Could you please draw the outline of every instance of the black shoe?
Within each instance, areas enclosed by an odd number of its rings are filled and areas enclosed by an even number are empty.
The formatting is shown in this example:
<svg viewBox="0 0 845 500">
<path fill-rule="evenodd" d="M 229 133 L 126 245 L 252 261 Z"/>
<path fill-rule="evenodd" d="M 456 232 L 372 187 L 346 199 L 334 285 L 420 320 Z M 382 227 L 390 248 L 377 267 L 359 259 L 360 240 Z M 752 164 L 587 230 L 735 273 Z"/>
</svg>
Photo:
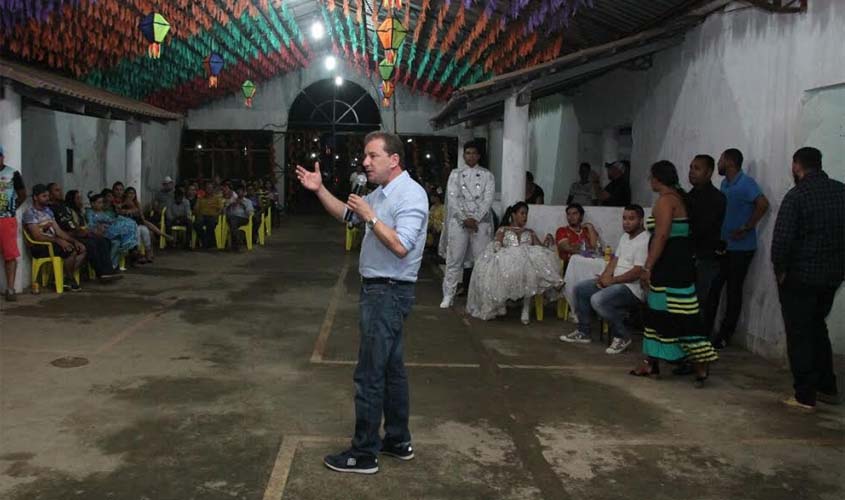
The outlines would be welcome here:
<svg viewBox="0 0 845 500">
<path fill-rule="evenodd" d="M 840 395 L 837 393 L 824 393 L 819 391 L 816 395 L 816 401 L 824 403 L 830 405 L 839 405 L 842 403 Z"/>
<path fill-rule="evenodd" d="M 79 292 L 81 291 L 81 287 L 79 284 L 72 282 L 70 286 L 71 293 L 72 292 Z"/>
<path fill-rule="evenodd" d="M 402 460 L 408 461 L 414 458 L 414 451 L 412 445 L 409 443 L 403 443 L 397 444 L 384 442 L 381 449 L 382 454 Z"/>
<path fill-rule="evenodd" d="M 340 472 L 364 474 L 374 474 L 378 472 L 378 458 L 364 454 L 358 453 L 350 449 L 338 454 L 332 455 L 327 455 L 324 459 L 324 465 L 328 468 L 334 471 Z"/>
<path fill-rule="evenodd" d="M 8 302 L 13 302 L 17 301 L 17 297 L 15 291 L 12 289 L 7 289 L 6 293 L 5 294 L 5 300 Z"/>
</svg>

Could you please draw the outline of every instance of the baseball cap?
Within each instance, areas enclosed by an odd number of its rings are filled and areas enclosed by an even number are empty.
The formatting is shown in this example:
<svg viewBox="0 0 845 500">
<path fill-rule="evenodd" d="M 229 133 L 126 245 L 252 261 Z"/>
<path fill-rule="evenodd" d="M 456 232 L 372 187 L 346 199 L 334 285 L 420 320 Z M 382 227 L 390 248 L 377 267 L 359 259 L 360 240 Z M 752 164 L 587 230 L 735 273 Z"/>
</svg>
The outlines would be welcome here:
<svg viewBox="0 0 845 500">
<path fill-rule="evenodd" d="M 163 180 L 162 179 L 162 184 L 168 183 L 172 183 L 173 181 L 172 177 L 168 176 L 165 176 Z"/>
</svg>

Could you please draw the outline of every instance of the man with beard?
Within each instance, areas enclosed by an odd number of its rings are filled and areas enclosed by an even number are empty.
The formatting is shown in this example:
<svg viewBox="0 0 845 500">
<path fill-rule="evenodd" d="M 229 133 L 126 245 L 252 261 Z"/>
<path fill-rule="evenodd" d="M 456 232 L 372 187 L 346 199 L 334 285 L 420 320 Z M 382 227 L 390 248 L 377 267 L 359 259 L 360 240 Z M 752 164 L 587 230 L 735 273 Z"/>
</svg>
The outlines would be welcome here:
<svg viewBox="0 0 845 500">
<path fill-rule="evenodd" d="M 779 293 L 786 334 L 788 355 L 794 380 L 794 397 L 783 402 L 789 406 L 812 412 L 818 400 L 829 404 L 839 404 L 840 400 L 833 366 L 832 353 L 826 319 L 831 310 L 836 292 L 845 277 L 845 184 L 832 179 L 822 170 L 822 153 L 814 148 L 806 147 L 797 150 L 793 156 L 792 171 L 796 186 L 785 195 L 779 210 L 773 235 L 771 258 L 779 287 Z"/>
<path fill-rule="evenodd" d="M 757 247 L 757 224 L 769 209 L 769 202 L 754 179 L 742 172 L 743 154 L 737 149 L 732 148 L 724 151 L 718 162 L 718 173 L 725 177 L 721 184 L 721 192 L 726 196 L 726 213 L 721 230 L 721 239 L 726 242 L 726 249 L 720 260 L 720 274 L 712 287 L 707 302 L 712 306 L 705 314 L 705 331 L 711 333 L 722 288 L 726 283 L 727 287 L 726 297 L 727 301 L 725 315 L 718 330 L 712 338 L 713 344 L 717 349 L 727 347 L 735 331 L 742 307 L 744 281 Z"/>
</svg>

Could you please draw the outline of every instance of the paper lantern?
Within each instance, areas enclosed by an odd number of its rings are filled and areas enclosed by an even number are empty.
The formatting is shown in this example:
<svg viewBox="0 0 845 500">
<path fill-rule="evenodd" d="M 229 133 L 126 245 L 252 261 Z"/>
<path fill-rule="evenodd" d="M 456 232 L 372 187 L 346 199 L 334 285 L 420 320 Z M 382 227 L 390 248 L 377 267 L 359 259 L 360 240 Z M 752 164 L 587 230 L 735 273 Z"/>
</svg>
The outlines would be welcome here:
<svg viewBox="0 0 845 500">
<path fill-rule="evenodd" d="M 245 103 L 246 107 L 252 107 L 252 99 L 256 91 L 256 86 L 249 80 L 245 80 L 242 85 L 242 92 L 245 98 Z"/>
<path fill-rule="evenodd" d="M 396 8 L 401 8 L 402 4 L 402 0 L 383 0 L 383 6 L 385 9 Z"/>
<path fill-rule="evenodd" d="M 224 63 L 223 57 L 216 53 L 212 53 L 204 59 L 205 70 L 209 77 L 209 88 L 216 88 L 218 83 L 218 76 L 222 70 Z"/>
<path fill-rule="evenodd" d="M 390 100 L 394 92 L 395 88 L 393 83 L 389 81 L 383 81 L 379 87 L 379 93 L 382 98 L 382 103 L 384 107 L 390 107 Z"/>
<path fill-rule="evenodd" d="M 393 76 L 395 69 L 395 64 L 387 59 L 383 59 L 379 64 L 379 71 L 381 78 L 385 81 L 390 80 Z"/>
<path fill-rule="evenodd" d="M 142 18 L 139 24 L 139 28 L 144 36 L 150 43 L 148 50 L 148 56 L 157 60 L 160 56 L 160 46 L 167 34 L 170 28 L 168 21 L 160 13 L 152 13 Z"/>
<path fill-rule="evenodd" d="M 385 19 L 380 25 L 377 30 L 378 37 L 382 45 L 385 50 L 398 50 L 402 44 L 407 34 L 407 30 L 400 21 L 390 16 Z"/>
</svg>

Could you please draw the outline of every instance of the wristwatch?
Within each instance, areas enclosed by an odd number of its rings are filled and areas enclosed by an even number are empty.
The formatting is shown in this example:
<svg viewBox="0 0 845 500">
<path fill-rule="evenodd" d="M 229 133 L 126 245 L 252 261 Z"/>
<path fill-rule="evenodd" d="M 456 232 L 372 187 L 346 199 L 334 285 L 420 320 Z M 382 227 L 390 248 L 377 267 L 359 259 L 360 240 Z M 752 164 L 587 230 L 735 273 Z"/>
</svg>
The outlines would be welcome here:
<svg viewBox="0 0 845 500">
<path fill-rule="evenodd" d="M 374 227 L 379 221 L 379 219 L 378 218 L 374 216 L 374 217 L 366 222 L 368 228 L 372 230 Z"/>
</svg>

